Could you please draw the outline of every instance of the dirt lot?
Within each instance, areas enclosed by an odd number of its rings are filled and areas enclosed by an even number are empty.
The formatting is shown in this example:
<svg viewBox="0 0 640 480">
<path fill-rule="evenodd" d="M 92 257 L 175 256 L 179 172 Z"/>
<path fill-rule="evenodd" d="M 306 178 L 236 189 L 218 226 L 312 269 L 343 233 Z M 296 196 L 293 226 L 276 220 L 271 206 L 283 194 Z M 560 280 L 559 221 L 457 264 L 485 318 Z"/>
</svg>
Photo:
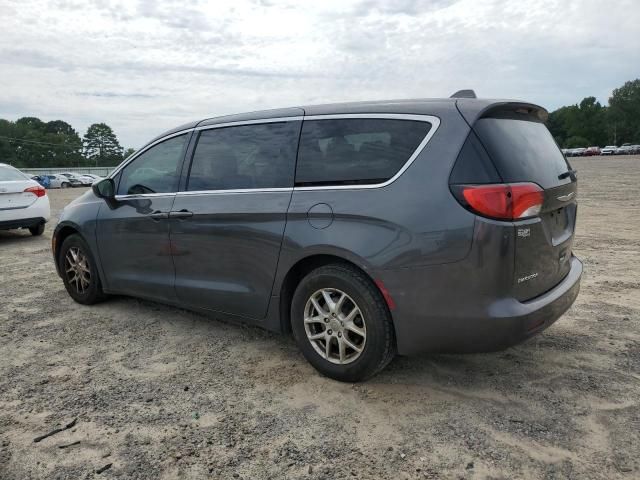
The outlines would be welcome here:
<svg viewBox="0 0 640 480">
<path fill-rule="evenodd" d="M 116 298 L 93 308 L 72 303 L 55 273 L 50 254 L 51 221 L 43 237 L 33 238 L 26 232 L 0 232 L 0 479 L 61 478 L 275 478 L 327 479 L 340 478 L 396 479 L 415 478 L 640 478 L 640 202 L 640 157 L 573 159 L 580 176 L 579 219 L 575 251 L 585 264 L 582 292 L 575 306 L 548 331 L 520 346 L 498 354 L 397 358 L 382 374 L 363 384 L 342 384 L 321 377 L 302 359 L 292 339 L 237 325 L 226 324 L 174 308 L 128 298 Z M 69 190 L 49 192 L 55 213 L 80 192 Z M 76 418 L 74 427 L 35 444 L 34 438 Z M 95 470 L 112 463 L 112 467 L 99 475 Z"/>
</svg>

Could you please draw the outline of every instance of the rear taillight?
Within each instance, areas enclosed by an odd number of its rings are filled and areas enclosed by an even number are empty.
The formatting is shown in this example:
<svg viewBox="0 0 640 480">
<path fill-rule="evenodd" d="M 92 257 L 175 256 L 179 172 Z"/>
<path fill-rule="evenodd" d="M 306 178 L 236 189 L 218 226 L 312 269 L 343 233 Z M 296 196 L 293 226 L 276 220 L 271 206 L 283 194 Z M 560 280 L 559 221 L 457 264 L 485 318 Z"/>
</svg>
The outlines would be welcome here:
<svg viewBox="0 0 640 480">
<path fill-rule="evenodd" d="M 37 186 L 30 187 L 25 189 L 24 192 L 32 193 L 38 197 L 42 197 L 46 195 L 46 189 L 39 185 Z"/>
<path fill-rule="evenodd" d="M 510 184 L 470 185 L 453 185 L 452 189 L 457 198 L 465 207 L 482 216 L 502 220 L 513 220 L 526 218 L 538 215 L 543 205 L 544 195 L 542 188 L 534 183 L 512 183 Z"/>
</svg>

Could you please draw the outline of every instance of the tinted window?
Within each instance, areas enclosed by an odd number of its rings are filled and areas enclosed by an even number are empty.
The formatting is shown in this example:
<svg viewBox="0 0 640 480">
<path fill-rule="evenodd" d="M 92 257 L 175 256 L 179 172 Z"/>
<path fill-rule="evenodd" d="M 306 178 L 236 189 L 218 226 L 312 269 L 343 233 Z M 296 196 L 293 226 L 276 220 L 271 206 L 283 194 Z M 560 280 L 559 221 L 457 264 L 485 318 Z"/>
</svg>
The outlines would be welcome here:
<svg viewBox="0 0 640 480">
<path fill-rule="evenodd" d="M 0 181 L 11 181 L 24 180 L 28 178 L 23 174 L 19 171 L 13 168 L 5 167 L 0 165 Z"/>
<path fill-rule="evenodd" d="M 221 128 L 201 131 L 191 165 L 187 189 L 191 191 L 291 187 L 293 182 L 297 144 L 301 122 L 281 122 Z"/>
<path fill-rule="evenodd" d="M 492 159 L 499 173 L 505 182 L 535 182 L 544 188 L 548 188 L 570 182 L 569 178 L 559 181 L 558 176 L 568 170 L 568 164 L 545 125 L 539 122 L 500 118 L 484 118 L 477 121 L 474 128 Z"/>
<path fill-rule="evenodd" d="M 118 188 L 118 195 L 153 193 L 169 193 L 177 191 L 178 182 L 180 174 L 179 168 L 188 139 L 188 135 L 181 135 L 167 140 L 150 148 L 135 159 L 122 170 Z"/>
<path fill-rule="evenodd" d="M 500 183 L 501 179 L 496 170 L 484 147 L 481 143 L 476 134 L 472 131 L 467 138 L 459 154 L 449 180 L 451 184 L 479 184 Z"/>
<path fill-rule="evenodd" d="M 303 125 L 296 174 L 296 185 L 332 185 L 367 184 L 384 182 L 394 176 L 408 160 L 425 137 L 431 127 L 428 122 L 388 119 L 339 119 L 335 120 L 306 120 Z"/>
</svg>

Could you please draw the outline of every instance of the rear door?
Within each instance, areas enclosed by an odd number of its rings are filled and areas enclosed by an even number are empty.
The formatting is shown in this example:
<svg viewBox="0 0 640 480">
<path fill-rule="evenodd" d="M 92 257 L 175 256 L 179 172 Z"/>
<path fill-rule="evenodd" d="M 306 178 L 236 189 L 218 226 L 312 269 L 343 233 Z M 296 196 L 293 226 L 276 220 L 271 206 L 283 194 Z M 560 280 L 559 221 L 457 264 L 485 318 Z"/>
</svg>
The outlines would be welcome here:
<svg viewBox="0 0 640 480">
<path fill-rule="evenodd" d="M 213 128 L 200 131 L 185 187 L 177 196 L 170 215 L 170 234 L 176 271 L 175 290 L 180 302 L 190 306 L 258 319 L 266 315 L 280 252 L 287 211 L 293 187 L 296 153 L 301 124 L 299 120 L 281 120 Z"/>
<path fill-rule="evenodd" d="M 537 217 L 516 223 L 515 230 L 516 243 L 514 277 L 514 291 L 518 300 L 528 300 L 549 290 L 559 283 L 569 272 L 577 210 L 577 178 L 546 127 L 537 116 L 527 112 L 501 110 L 493 115 L 486 116 L 476 121 L 473 128 L 489 155 L 504 183 L 534 182 L 544 189 L 544 202 L 540 213 Z"/>
<path fill-rule="evenodd" d="M 0 211 L 14 210 L 27 208 L 36 201 L 38 197 L 30 192 L 25 192 L 26 189 L 35 185 L 35 181 L 30 180 L 23 174 L 15 168 L 0 165 Z"/>
</svg>

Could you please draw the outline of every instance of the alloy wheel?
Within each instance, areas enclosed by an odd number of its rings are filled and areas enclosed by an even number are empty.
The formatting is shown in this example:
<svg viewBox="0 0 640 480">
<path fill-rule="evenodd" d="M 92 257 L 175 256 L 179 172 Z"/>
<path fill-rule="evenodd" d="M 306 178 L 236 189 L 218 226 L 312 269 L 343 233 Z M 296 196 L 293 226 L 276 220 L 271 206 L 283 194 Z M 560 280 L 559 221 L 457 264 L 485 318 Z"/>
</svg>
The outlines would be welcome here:
<svg viewBox="0 0 640 480">
<path fill-rule="evenodd" d="M 304 314 L 304 327 L 308 339 L 317 353 L 326 360 L 335 364 L 348 364 L 358 359 L 364 350 L 366 339 L 366 328 L 365 319 L 358 305 L 343 291 L 333 288 L 324 288 L 312 294 L 305 305 Z"/>
<path fill-rule="evenodd" d="M 91 273 L 87 256 L 84 253 L 79 247 L 70 247 L 65 256 L 65 271 L 69 285 L 73 286 L 79 294 L 84 294 L 90 286 L 91 277 Z"/>
</svg>

